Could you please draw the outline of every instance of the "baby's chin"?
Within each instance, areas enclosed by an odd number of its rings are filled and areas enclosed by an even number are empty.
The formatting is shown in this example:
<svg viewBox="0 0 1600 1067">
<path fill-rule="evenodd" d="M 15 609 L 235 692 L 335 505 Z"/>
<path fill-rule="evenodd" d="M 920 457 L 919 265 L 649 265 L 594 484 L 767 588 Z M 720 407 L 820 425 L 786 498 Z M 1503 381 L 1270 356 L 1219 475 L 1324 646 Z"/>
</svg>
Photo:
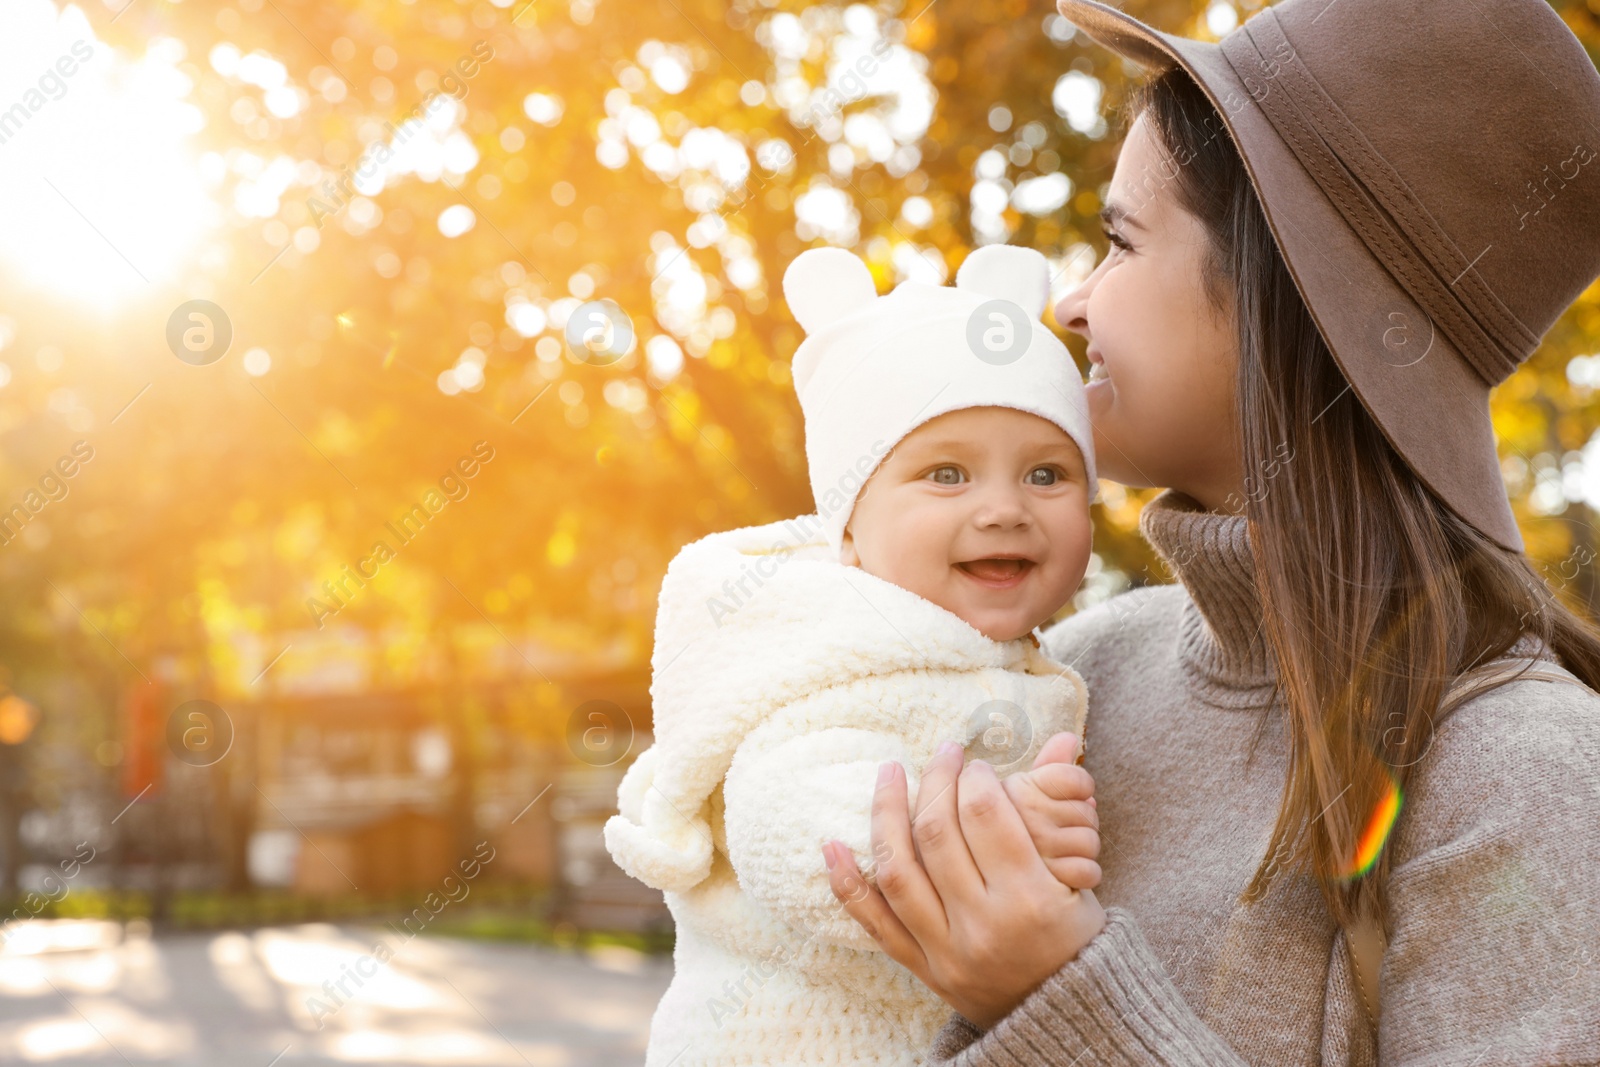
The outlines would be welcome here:
<svg viewBox="0 0 1600 1067">
<path fill-rule="evenodd" d="M 922 592 L 912 589 L 958 617 L 991 640 L 1005 642 L 1025 638 L 1038 627 L 1048 622 L 1059 605 L 1046 612 L 1037 595 L 1029 595 L 1023 590 L 1013 590 L 1010 597 L 998 597 L 990 590 L 976 592 L 965 588 L 948 587 Z"/>
<path fill-rule="evenodd" d="M 955 610 L 956 614 L 986 637 L 998 642 L 1006 642 L 1024 638 L 1047 619 L 1032 620 L 1013 612 L 978 611 L 974 612 Z"/>
</svg>

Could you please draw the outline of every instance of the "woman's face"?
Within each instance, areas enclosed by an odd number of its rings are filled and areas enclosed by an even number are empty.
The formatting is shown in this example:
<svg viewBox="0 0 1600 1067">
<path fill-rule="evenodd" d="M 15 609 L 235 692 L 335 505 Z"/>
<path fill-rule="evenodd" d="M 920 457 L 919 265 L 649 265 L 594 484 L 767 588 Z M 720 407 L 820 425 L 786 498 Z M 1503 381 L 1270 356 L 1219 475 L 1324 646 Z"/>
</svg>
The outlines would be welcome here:
<svg viewBox="0 0 1600 1067">
<path fill-rule="evenodd" d="M 1091 371 L 1086 391 L 1100 475 L 1127 485 L 1173 487 L 1216 511 L 1243 483 L 1238 449 L 1235 383 L 1238 343 L 1231 312 L 1215 308 L 1207 294 L 1202 272 L 1209 241 L 1201 223 L 1177 203 L 1172 177 L 1177 164 L 1143 115 L 1133 123 L 1122 148 L 1102 215 L 1111 248 L 1094 272 L 1055 306 L 1057 322 L 1087 339 Z"/>
</svg>

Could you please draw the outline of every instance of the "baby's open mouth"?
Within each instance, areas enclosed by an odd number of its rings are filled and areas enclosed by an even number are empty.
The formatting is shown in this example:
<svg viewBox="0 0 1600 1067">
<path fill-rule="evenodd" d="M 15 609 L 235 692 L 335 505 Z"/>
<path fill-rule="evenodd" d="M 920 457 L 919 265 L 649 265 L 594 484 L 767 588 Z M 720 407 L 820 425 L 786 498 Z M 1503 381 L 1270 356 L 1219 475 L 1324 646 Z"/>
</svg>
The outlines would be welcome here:
<svg viewBox="0 0 1600 1067">
<path fill-rule="evenodd" d="M 1034 566 L 1033 561 L 1019 558 L 985 558 L 958 563 L 957 567 L 978 580 L 991 583 L 1008 583 L 1019 579 Z"/>
</svg>

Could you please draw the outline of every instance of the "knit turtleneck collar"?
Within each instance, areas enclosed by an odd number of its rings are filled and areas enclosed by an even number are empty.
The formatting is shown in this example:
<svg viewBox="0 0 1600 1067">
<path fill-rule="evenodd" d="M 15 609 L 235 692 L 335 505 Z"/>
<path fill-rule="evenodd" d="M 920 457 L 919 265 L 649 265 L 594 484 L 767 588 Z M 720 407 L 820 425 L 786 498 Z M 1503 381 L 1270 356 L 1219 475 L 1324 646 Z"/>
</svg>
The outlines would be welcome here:
<svg viewBox="0 0 1600 1067">
<path fill-rule="evenodd" d="M 1262 614 L 1254 578 L 1252 553 L 1245 516 L 1207 512 L 1190 497 L 1169 488 L 1147 504 L 1140 517 L 1140 529 L 1190 595 L 1180 621 L 1178 659 L 1211 703 L 1232 707 L 1260 707 L 1273 702 L 1275 673 L 1262 630 Z"/>
</svg>

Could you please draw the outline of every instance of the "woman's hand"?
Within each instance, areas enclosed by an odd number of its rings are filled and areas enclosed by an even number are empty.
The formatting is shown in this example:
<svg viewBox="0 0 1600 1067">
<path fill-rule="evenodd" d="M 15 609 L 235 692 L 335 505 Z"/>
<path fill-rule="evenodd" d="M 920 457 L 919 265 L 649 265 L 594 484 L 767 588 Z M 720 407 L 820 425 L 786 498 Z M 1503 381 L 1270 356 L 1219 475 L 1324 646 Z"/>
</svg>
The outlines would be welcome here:
<svg viewBox="0 0 1600 1067">
<path fill-rule="evenodd" d="M 878 889 L 866 884 L 849 849 L 835 841 L 823 847 L 832 889 L 850 915 L 893 957 L 962 1015 L 986 1029 L 993 1026 L 1085 946 L 1105 926 L 1105 914 L 1091 892 L 1067 888 L 1047 868 L 991 766 L 979 760 L 961 768 L 962 750 L 952 745 L 940 750 L 922 776 L 915 818 L 909 813 L 905 775 L 898 763 L 883 764 L 872 807 L 872 839 Z M 1092 781 L 1083 769 L 1073 768 L 1082 777 L 1081 796 L 1092 795 Z"/>
</svg>

